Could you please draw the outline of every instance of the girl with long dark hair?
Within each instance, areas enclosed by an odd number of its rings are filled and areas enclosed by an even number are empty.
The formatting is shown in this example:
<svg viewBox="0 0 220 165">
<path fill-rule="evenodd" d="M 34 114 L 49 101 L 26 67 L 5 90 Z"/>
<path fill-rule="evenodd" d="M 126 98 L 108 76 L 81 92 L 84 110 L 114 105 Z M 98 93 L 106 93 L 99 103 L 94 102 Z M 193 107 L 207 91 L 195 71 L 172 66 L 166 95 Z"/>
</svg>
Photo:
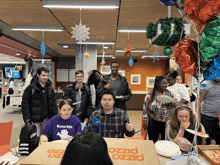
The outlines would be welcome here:
<svg viewBox="0 0 220 165">
<path fill-rule="evenodd" d="M 152 91 L 148 92 L 148 93 L 145 98 L 143 106 L 144 113 L 143 111 L 143 118 L 144 122 L 143 123 L 143 127 L 144 129 L 148 129 L 148 133 L 149 139 L 154 141 L 154 144 L 158 139 L 160 133 L 163 141 L 164 139 L 165 141 L 165 127 L 166 123 L 169 119 L 174 109 L 174 106 L 178 106 L 175 100 L 173 98 L 173 102 L 169 103 L 164 103 L 160 101 L 156 98 L 160 95 L 165 95 L 174 98 L 170 91 L 168 90 L 167 89 L 168 83 L 165 77 L 163 76 L 157 76 L 155 79 L 154 87 Z M 150 117 L 149 122 L 147 122 L 147 121 Z"/>
</svg>

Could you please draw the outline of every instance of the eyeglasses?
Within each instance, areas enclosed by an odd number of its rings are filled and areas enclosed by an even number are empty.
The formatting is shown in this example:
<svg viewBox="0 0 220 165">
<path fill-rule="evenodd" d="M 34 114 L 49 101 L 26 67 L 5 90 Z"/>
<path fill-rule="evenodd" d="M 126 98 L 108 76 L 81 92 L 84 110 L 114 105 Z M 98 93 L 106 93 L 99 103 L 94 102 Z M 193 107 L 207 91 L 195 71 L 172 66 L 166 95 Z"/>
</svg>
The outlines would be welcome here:
<svg viewBox="0 0 220 165">
<path fill-rule="evenodd" d="M 76 76 L 76 78 L 83 78 L 85 76 Z"/>
<path fill-rule="evenodd" d="M 160 85 L 164 86 L 168 86 L 170 84 L 168 83 L 160 83 Z"/>
</svg>

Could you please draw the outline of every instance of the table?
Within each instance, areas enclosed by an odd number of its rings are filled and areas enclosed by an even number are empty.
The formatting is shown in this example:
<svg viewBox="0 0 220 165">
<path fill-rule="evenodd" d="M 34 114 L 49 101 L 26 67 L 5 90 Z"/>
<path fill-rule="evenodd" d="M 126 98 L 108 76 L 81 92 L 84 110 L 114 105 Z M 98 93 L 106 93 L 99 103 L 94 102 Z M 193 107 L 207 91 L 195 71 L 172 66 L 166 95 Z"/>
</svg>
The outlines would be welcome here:
<svg viewBox="0 0 220 165">
<path fill-rule="evenodd" d="M 157 156 L 159 160 L 161 165 L 166 165 L 167 161 L 171 161 L 171 158 L 164 157 L 159 155 L 157 155 Z M 113 145 L 112 144 L 114 145 L 115 140 L 116 140 L 118 139 L 113 139 L 113 141 L 109 138 L 105 138 L 106 141 L 108 145 L 108 147 Z M 19 162 L 14 165 L 20 165 L 21 161 L 25 159 L 27 156 L 20 156 L 20 158 Z M 211 165 L 211 163 L 210 163 L 202 156 L 200 156 L 203 161 L 208 165 Z M 7 155 L 14 155 L 10 152 L 6 153 L 8 154 L 4 154 Z M 114 160 L 113 161 L 114 165 L 115 165 Z M 18 147 L 15 148 L 18 150 Z M 68 144 L 64 144 L 65 146 Z M 129 140 L 130 142 L 130 139 Z M 120 143 L 120 140 L 119 141 Z"/>
</svg>

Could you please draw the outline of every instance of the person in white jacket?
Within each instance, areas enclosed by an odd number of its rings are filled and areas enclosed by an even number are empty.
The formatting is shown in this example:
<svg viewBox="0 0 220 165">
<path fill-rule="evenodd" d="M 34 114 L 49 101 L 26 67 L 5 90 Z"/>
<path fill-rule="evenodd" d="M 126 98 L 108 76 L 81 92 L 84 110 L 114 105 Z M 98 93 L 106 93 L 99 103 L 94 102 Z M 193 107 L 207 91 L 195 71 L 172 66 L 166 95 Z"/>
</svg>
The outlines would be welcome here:
<svg viewBox="0 0 220 165">
<path fill-rule="evenodd" d="M 172 71 L 167 71 L 166 74 L 166 78 L 169 84 L 167 88 L 174 96 L 177 100 L 178 103 L 181 104 L 188 104 L 190 101 L 189 93 L 187 89 L 184 85 L 177 83 L 176 82 L 176 77 L 178 76 L 178 72 L 176 71 L 170 72 Z"/>
</svg>

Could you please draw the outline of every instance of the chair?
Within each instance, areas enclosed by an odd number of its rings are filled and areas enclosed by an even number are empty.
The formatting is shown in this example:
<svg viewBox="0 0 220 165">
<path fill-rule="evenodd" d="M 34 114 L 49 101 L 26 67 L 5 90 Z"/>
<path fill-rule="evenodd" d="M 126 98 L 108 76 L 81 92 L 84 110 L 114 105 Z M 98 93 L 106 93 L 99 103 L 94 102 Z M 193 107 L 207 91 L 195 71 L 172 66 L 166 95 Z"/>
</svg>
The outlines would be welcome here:
<svg viewBox="0 0 220 165">
<path fill-rule="evenodd" d="M 12 148 L 10 146 L 9 148 L 11 136 L 12 131 L 13 121 L 9 121 L 11 122 L 0 123 L 0 156 L 2 156 L 6 153 L 10 151 L 9 150 Z"/>
</svg>

